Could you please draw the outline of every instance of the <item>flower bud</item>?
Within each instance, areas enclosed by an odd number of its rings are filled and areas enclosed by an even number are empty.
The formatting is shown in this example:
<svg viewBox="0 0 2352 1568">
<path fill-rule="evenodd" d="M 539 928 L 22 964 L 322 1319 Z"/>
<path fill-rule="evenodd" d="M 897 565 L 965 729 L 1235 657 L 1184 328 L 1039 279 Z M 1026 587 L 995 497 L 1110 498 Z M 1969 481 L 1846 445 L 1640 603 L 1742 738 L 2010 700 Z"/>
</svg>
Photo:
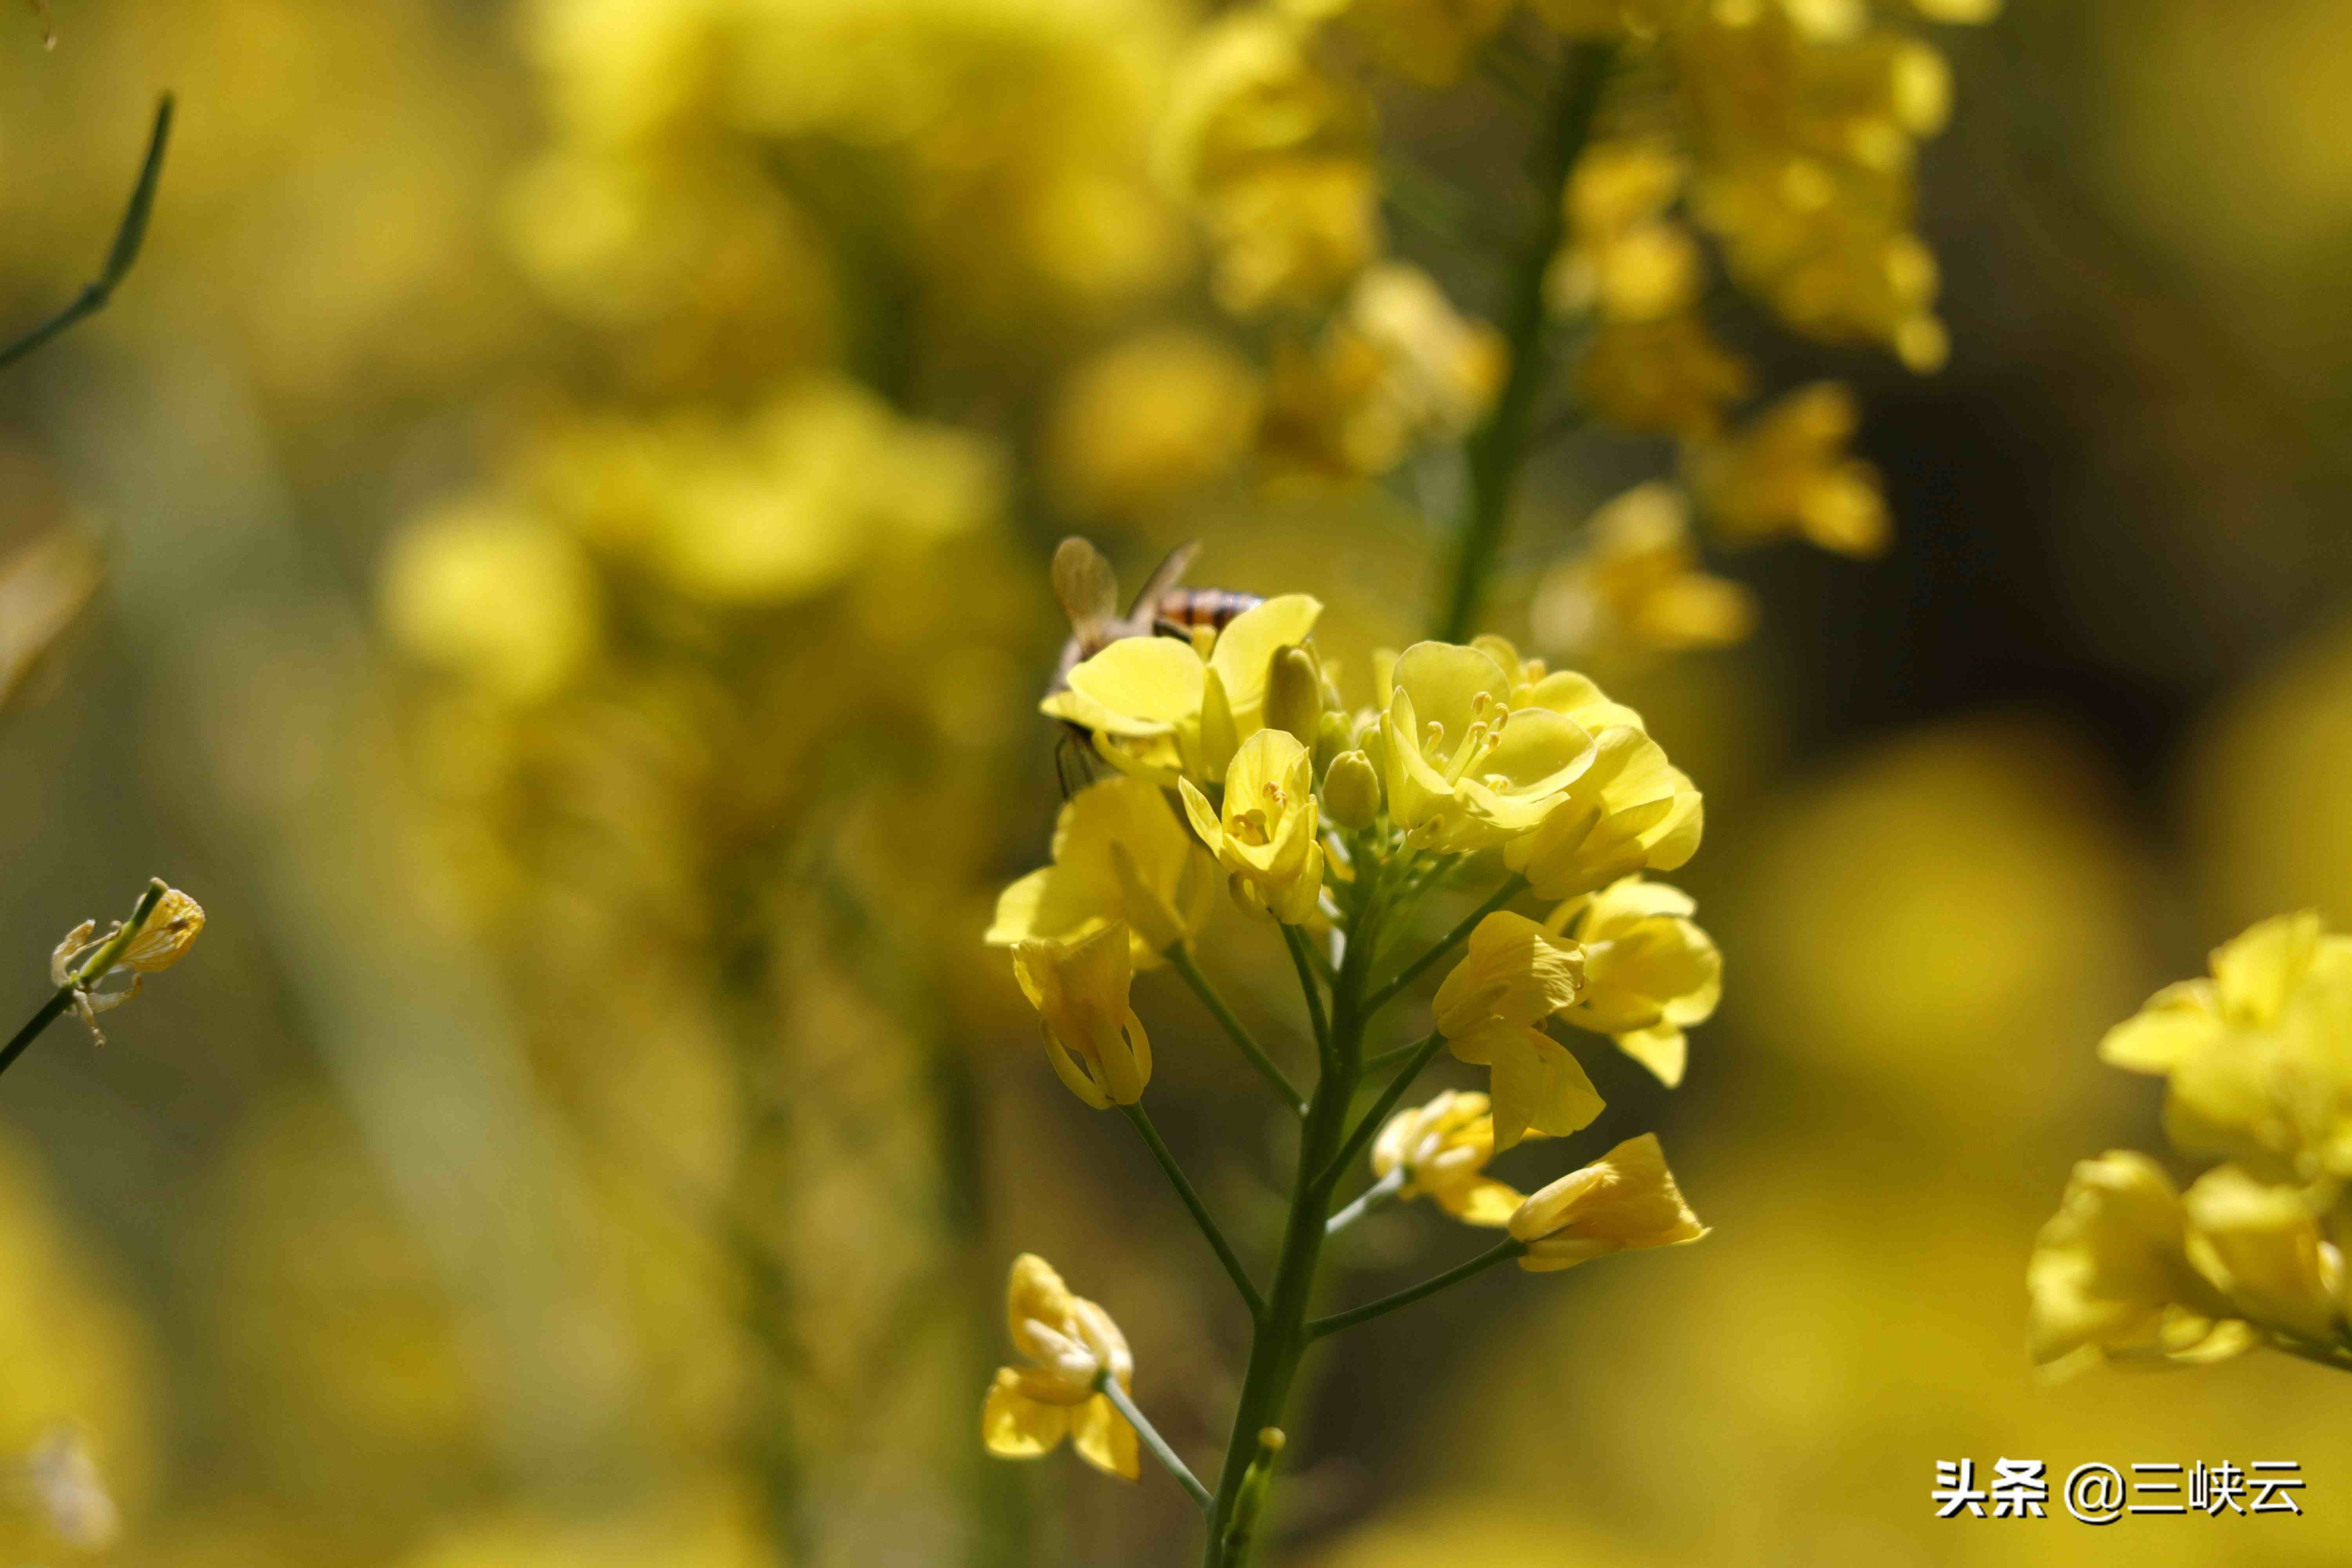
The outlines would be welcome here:
<svg viewBox="0 0 2352 1568">
<path fill-rule="evenodd" d="M 1267 727 L 1288 731 L 1304 745 L 1312 747 L 1318 738 L 1323 708 L 1322 680 L 1312 654 L 1294 644 L 1278 649 L 1270 662 L 1264 721 Z"/>
<path fill-rule="evenodd" d="M 1331 763 L 1324 782 L 1323 797 L 1326 811 L 1333 822 L 1349 831 L 1360 831 L 1370 826 L 1379 815 L 1383 802 L 1378 772 L 1362 751 L 1347 751 L 1337 756 Z"/>
</svg>

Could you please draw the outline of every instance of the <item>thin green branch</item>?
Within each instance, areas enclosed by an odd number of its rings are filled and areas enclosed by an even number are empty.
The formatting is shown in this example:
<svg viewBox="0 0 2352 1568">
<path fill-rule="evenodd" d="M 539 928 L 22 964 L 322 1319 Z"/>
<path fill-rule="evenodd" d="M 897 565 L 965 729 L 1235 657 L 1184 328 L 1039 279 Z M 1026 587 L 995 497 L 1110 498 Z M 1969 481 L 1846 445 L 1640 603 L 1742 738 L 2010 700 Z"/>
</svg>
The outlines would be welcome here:
<svg viewBox="0 0 2352 1568">
<path fill-rule="evenodd" d="M 1381 1124 L 1445 1043 L 1442 1032 L 1433 1030 L 1412 1052 L 1404 1067 L 1398 1071 L 1317 1178 L 1317 1188 L 1327 1194 L 1356 1157 L 1373 1139 Z"/>
<path fill-rule="evenodd" d="M 1182 944 L 1168 949 L 1165 955 L 1172 968 L 1183 978 L 1255 1068 L 1275 1088 L 1294 1115 L 1304 1117 L 1307 1108 L 1307 1099 L 1236 1017 Z"/>
<path fill-rule="evenodd" d="M 1536 223 L 1513 267 L 1499 319 L 1511 355 L 1506 381 L 1488 416 L 1465 442 L 1467 483 L 1451 570 L 1432 634 L 1440 640 L 1462 643 L 1474 631 L 1508 517 L 1511 497 L 1530 426 L 1549 366 L 1544 338 L 1547 321 L 1544 279 L 1565 235 L 1563 188 L 1591 133 L 1615 54 L 1608 42 L 1580 42 L 1569 46 L 1530 169 L 1538 198 Z"/>
<path fill-rule="evenodd" d="M 166 92 L 160 100 L 142 171 L 100 276 L 62 310 L 0 351 L 0 369 L 30 353 L 82 320 L 102 310 L 140 254 L 150 218 L 174 112 L 174 97 Z"/>
<path fill-rule="evenodd" d="M 1402 1188 L 1406 1179 L 1406 1172 L 1401 1167 L 1389 1173 L 1342 1209 L 1332 1215 L 1326 1224 L 1326 1235 L 1336 1235 L 1394 1196 Z"/>
<path fill-rule="evenodd" d="M 1328 1054 L 1331 1044 L 1329 1023 L 1324 1007 L 1321 984 L 1305 935 L 1297 926 L 1283 922 L 1280 929 L 1301 985 L 1319 1055 Z"/>
<path fill-rule="evenodd" d="M 0 1072 L 5 1072 L 56 1019 L 70 1006 L 77 988 L 70 984 L 58 988 L 0 1052 Z"/>
<path fill-rule="evenodd" d="M 1492 1248 L 1430 1279 L 1358 1308 L 1309 1321 L 1306 1329 L 1310 1339 L 1317 1339 L 1371 1320 L 1431 1296 L 1498 1264 L 1526 1255 L 1527 1244 L 1507 1238 Z"/>
<path fill-rule="evenodd" d="M 1121 1105 L 1118 1110 L 1133 1124 L 1169 1178 L 1246 1305 L 1254 1321 L 1262 1320 L 1265 1310 L 1264 1300 L 1205 1205 L 1139 1105 Z"/>
<path fill-rule="evenodd" d="M 1504 908 L 1528 887 L 1524 876 L 1513 875 L 1445 935 L 1371 994 L 1364 1006 L 1367 1017 L 1375 1013 L 1466 940 L 1486 916 Z"/>
<path fill-rule="evenodd" d="M 1206 1487 L 1202 1484 L 1138 1408 L 1128 1391 L 1107 1368 L 1097 1379 L 1097 1387 L 1137 1432 L 1143 1445 L 1170 1472 L 1204 1513 L 1213 1510 L 1214 1499 Z"/>
</svg>

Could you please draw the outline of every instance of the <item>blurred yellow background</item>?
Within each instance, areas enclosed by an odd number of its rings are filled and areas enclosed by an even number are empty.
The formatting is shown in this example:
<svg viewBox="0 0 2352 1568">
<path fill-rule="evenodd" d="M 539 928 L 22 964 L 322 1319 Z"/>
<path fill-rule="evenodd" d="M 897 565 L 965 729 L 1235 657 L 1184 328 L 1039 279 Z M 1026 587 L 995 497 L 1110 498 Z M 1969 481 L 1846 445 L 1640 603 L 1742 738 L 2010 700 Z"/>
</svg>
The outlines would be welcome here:
<svg viewBox="0 0 2352 1568">
<path fill-rule="evenodd" d="M 1372 482 L 1410 445 L 1460 434 L 1484 340 L 1441 314 L 1458 381 L 1331 414 L 1239 316 L 1350 237 L 1302 182 L 1291 251 L 1221 250 L 1171 194 L 1163 135 L 1203 13 L 1160 0 L 56 0 L 54 52 L 31 13 L 0 16 L 0 321 L 55 309 L 104 254 L 160 89 L 181 110 L 147 252 L 110 310 L 0 378 L 0 545 L 73 523 L 107 550 L 98 605 L 4 722 L 10 1005 L 32 1010 L 57 937 L 159 874 L 205 903 L 205 942 L 93 1047 L 68 1024 L 0 1083 L 0 1454 L 26 1453 L 61 1421 L 85 1432 L 127 1524 L 107 1560 L 161 1568 L 1180 1564 L 1197 1551 L 1175 1487 L 983 1460 L 974 1433 L 1013 1253 L 1052 1257 L 1137 1344 L 1139 1398 L 1196 1463 L 1222 1440 L 1244 1330 L 1150 1165 L 1051 1081 L 1002 955 L 978 942 L 997 888 L 1041 859 L 1057 797 L 1051 726 L 1033 710 L 1066 632 L 1044 566 L 1063 531 L 1089 531 L 1134 584 L 1170 544 L 1203 540 L 1195 583 L 1324 597 L 1323 637 L 1351 676 L 1425 626 L 1439 542 L 1416 514 L 1444 473 Z M 1855 384 L 1895 541 L 1868 562 L 1773 546 L 1709 562 L 1754 589 L 1761 630 L 1735 650 L 1616 658 L 1596 670 L 1709 794 L 1708 847 L 1687 873 L 1729 967 L 1678 1096 L 1615 1059 L 1590 1064 L 1613 1105 L 1572 1156 L 1660 1126 L 1706 1242 L 1553 1278 L 1498 1274 L 1366 1331 L 1301 1407 L 1273 1554 L 1295 1565 L 2315 1563 L 2352 1553 L 2352 1446 L 2324 1371 L 2263 1355 L 2198 1373 L 2037 1384 L 2024 1355 L 2023 1260 L 2074 1159 L 2156 1137 L 2157 1089 L 2096 1064 L 2098 1034 L 2250 920 L 2305 906 L 2352 921 L 2352 15 L 2328 0 L 2071 0 L 1937 37 L 1953 64 L 1953 127 L 1921 152 L 1919 225 L 1941 257 L 1949 364 L 1920 377 L 1881 353 L 1798 343 L 1734 300 L 1728 331 L 1775 388 L 1832 374 Z M 1935 1521 L 1936 1460 L 2302 1461 L 2309 1518 Z M 1137 984 L 1160 1056 L 1154 1113 L 1235 1228 L 1263 1242 L 1280 1220 L 1270 1121 L 1194 1001 L 1163 973 Z M 1573 433 L 1532 466 L 1491 622 L 1517 636 L 1573 523 L 1656 467 L 1661 445 Z M 1507 85 L 1379 77 L 1381 135 L 1476 189 L 1525 137 Z M 1368 1220 L 1336 1253 L 1366 1296 L 1408 1282 L 1460 1242 L 1415 1209 Z M 1302 1049 L 1278 955 L 1225 920 L 1206 957 L 1280 1049 Z M 1496 268 L 1391 202 L 1386 244 L 1490 319 Z M 0 1552 L 29 1563 L 67 1552 L 12 1492 Z M 1522 1184 L 1559 1168 L 1555 1151 L 1502 1161 Z"/>
</svg>

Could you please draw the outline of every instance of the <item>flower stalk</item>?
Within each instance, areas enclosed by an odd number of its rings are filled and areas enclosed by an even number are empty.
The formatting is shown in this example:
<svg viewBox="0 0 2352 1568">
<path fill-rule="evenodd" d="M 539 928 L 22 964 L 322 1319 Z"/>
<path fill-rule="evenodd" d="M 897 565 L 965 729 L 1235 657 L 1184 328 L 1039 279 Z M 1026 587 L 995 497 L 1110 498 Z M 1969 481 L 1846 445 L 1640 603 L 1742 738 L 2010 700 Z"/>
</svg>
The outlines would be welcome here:
<svg viewBox="0 0 2352 1568">
<path fill-rule="evenodd" d="M 1445 641 L 1465 641 L 1479 623 L 1487 582 L 1502 540 L 1515 483 L 1549 366 L 1543 338 L 1548 317 L 1544 291 L 1545 276 L 1565 236 L 1565 214 L 1559 195 L 1591 134 L 1615 53 L 1611 42 L 1588 41 L 1570 44 L 1548 108 L 1545 132 L 1530 163 L 1538 201 L 1535 225 L 1513 267 L 1500 321 L 1510 354 L 1507 378 L 1489 415 L 1465 443 L 1467 483 L 1451 569 L 1432 636 Z"/>
</svg>

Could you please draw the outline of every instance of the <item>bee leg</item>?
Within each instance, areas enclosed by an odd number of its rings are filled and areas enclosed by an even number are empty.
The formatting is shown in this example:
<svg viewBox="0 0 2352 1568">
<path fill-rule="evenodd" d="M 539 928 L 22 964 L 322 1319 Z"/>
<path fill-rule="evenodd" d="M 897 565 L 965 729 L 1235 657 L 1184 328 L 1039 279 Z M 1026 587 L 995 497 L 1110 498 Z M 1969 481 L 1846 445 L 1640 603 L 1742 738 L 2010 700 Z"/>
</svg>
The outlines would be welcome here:
<svg viewBox="0 0 2352 1568">
<path fill-rule="evenodd" d="M 1068 800 L 1093 783 L 1097 776 L 1097 763 L 1083 732 L 1065 724 L 1057 734 L 1055 750 L 1055 770 L 1063 798 Z"/>
</svg>

